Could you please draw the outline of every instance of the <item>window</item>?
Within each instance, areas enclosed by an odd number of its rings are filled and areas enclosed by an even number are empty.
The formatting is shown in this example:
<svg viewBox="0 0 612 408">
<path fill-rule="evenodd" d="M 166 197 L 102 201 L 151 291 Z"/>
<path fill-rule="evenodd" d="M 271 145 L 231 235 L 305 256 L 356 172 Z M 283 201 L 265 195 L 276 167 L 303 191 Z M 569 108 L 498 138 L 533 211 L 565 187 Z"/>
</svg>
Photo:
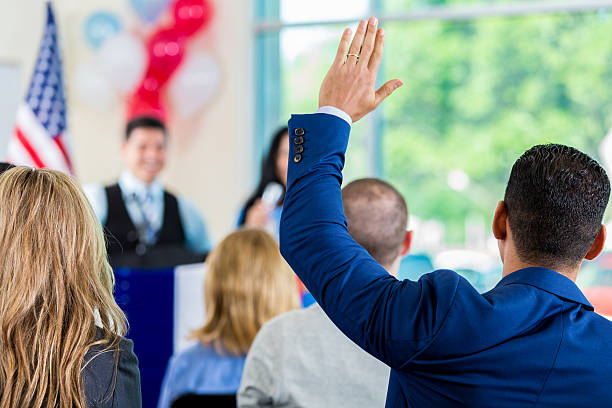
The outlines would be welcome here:
<svg viewBox="0 0 612 408">
<path fill-rule="evenodd" d="M 265 153 L 265 147 L 275 128 L 285 124 L 292 113 L 312 113 L 318 108 L 318 88 L 335 54 L 338 43 L 338 33 L 344 29 L 345 24 L 310 24 L 314 21 L 321 22 L 343 20 L 347 20 L 347 24 L 355 25 L 354 21 L 369 13 L 370 7 L 369 0 L 347 0 L 337 1 L 317 0 L 306 2 L 285 0 L 278 2 L 261 2 L 258 14 L 264 27 L 271 25 L 271 29 L 261 30 L 256 36 L 257 79 L 257 144 L 261 154 Z M 378 164 L 380 160 L 372 160 L 371 153 L 379 148 L 375 135 L 376 120 L 370 117 L 356 123 L 353 129 L 349 154 L 353 159 L 346 163 L 346 180 L 379 173 Z M 280 24 L 296 25 L 285 28 L 276 27 Z M 294 81 L 302 77 L 305 81 Z M 260 55 L 268 55 L 264 60 Z"/>
<path fill-rule="evenodd" d="M 400 77 L 405 85 L 364 122 L 358 122 L 353 128 L 347 161 L 346 181 L 368 175 L 382 177 L 392 182 L 406 197 L 411 212 L 416 241 L 413 254 L 424 253 L 435 265 L 463 269 L 470 280 L 482 289 L 489 287 L 498 279 L 500 266 L 495 241 L 489 233 L 494 206 L 502 197 L 512 163 L 523 151 L 535 144 L 553 142 L 573 145 L 603 162 L 612 161 L 612 152 L 602 154 L 599 147 L 612 124 L 612 41 L 612 1 L 582 2 L 489 0 L 441 0 L 299 1 L 283 0 L 278 2 L 277 15 L 259 15 L 255 35 L 258 42 L 265 36 L 277 36 L 276 76 L 271 79 L 273 92 L 258 99 L 258 110 L 271 109 L 275 112 L 266 116 L 277 123 L 285 122 L 290 113 L 313 112 L 316 108 L 318 87 L 333 57 L 342 28 L 372 13 L 378 15 L 388 33 L 380 79 Z M 602 280 L 594 275 L 587 272 L 582 280 L 596 283 Z M 268 123 L 259 127 L 267 136 L 271 131 Z"/>
</svg>

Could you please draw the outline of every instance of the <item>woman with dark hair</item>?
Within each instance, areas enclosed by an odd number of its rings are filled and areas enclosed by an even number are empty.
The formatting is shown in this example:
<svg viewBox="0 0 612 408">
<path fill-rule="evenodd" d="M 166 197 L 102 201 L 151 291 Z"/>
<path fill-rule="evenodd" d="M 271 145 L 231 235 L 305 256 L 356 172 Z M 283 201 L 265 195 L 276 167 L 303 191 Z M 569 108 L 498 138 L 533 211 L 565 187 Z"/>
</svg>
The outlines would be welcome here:
<svg viewBox="0 0 612 408">
<path fill-rule="evenodd" d="M 245 226 L 268 229 L 273 235 L 277 235 L 277 228 L 280 217 L 280 212 L 283 203 L 287 179 L 287 172 L 289 152 L 289 139 L 287 127 L 283 127 L 276 132 L 272 140 L 269 151 L 262 164 L 261 177 L 258 185 L 254 192 L 247 201 L 240 214 L 238 222 L 238 226 Z"/>
</svg>

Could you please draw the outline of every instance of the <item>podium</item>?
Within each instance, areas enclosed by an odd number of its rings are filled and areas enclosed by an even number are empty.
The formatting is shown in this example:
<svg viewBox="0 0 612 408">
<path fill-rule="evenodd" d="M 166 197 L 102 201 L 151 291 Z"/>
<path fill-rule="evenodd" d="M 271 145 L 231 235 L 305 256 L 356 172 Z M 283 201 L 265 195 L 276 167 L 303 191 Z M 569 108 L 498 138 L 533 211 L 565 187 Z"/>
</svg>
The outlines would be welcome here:
<svg viewBox="0 0 612 408">
<path fill-rule="evenodd" d="M 120 266 L 114 267 L 116 281 L 115 296 L 117 302 L 127 316 L 129 324 L 127 337 L 134 341 L 134 351 L 139 360 L 141 379 L 143 407 L 156 407 L 161 385 L 168 361 L 172 354 L 180 351 L 193 343 L 189 339 L 190 332 L 203 325 L 205 317 L 203 284 L 205 272 L 205 263 L 151 269 Z"/>
</svg>

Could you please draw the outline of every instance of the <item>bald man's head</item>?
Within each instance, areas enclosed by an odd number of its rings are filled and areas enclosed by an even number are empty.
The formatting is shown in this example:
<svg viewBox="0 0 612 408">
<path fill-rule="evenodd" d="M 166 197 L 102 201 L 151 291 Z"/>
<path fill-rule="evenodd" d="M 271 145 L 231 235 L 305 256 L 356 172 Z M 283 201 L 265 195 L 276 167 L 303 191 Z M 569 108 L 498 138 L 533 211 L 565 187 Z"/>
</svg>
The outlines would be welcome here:
<svg viewBox="0 0 612 408">
<path fill-rule="evenodd" d="M 351 182 L 342 189 L 342 194 L 345 216 L 347 220 L 349 233 L 359 244 L 365 248 L 372 257 L 385 267 L 389 267 L 397 258 L 402 251 L 407 228 L 408 214 L 406 202 L 399 192 L 387 182 L 372 178 L 366 178 Z"/>
</svg>

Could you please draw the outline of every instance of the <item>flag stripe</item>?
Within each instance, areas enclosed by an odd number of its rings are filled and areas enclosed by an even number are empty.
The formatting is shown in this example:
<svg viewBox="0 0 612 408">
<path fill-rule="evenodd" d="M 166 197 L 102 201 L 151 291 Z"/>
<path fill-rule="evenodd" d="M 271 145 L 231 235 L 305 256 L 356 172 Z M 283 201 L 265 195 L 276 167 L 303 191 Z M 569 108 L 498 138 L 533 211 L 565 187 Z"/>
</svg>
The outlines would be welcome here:
<svg viewBox="0 0 612 408">
<path fill-rule="evenodd" d="M 23 146 L 19 141 L 15 135 L 9 140 L 6 158 L 6 161 L 13 164 L 17 164 L 32 167 L 36 167 L 31 158 Z"/>
<path fill-rule="evenodd" d="M 55 138 L 50 137 L 46 130 L 37 120 L 31 108 L 23 102 L 18 109 L 17 116 L 16 126 L 20 128 L 24 136 L 26 136 L 30 144 L 48 168 L 59 170 L 63 172 L 71 173 L 62 153 L 58 148 L 54 140 Z"/>
<path fill-rule="evenodd" d="M 43 161 L 42 161 L 25 136 L 24 136 L 19 127 L 15 127 L 15 133 L 17 138 L 21 144 L 25 149 L 32 160 L 37 167 L 41 168 L 46 167 Z"/>
<path fill-rule="evenodd" d="M 62 134 L 60 134 L 53 138 L 53 139 L 59 150 L 62 154 L 66 164 L 71 173 L 73 173 L 73 170 L 71 161 L 66 148 L 62 140 Z"/>
</svg>

